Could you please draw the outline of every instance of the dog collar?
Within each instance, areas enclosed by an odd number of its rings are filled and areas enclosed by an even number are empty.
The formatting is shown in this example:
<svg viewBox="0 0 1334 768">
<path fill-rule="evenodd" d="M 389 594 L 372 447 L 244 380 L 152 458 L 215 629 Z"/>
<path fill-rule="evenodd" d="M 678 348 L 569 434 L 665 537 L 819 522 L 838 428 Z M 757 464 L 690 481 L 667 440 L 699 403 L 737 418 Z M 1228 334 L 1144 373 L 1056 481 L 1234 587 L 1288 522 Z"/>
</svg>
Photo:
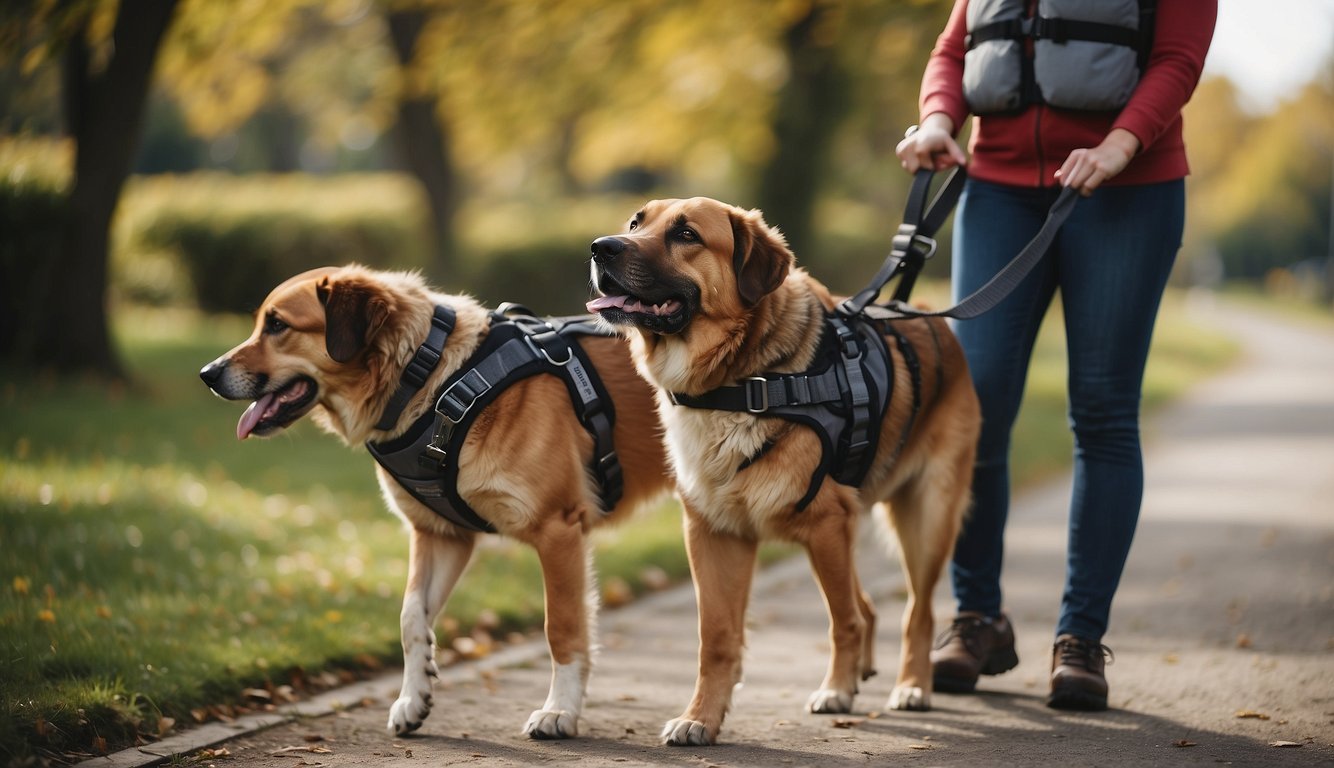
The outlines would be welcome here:
<svg viewBox="0 0 1334 768">
<path fill-rule="evenodd" d="M 446 306 L 436 305 L 434 310 L 427 339 L 420 345 L 402 373 L 399 382 L 374 429 L 387 430 L 393 428 L 410 400 L 419 392 L 441 359 L 443 349 L 455 325 L 456 313 Z"/>
</svg>

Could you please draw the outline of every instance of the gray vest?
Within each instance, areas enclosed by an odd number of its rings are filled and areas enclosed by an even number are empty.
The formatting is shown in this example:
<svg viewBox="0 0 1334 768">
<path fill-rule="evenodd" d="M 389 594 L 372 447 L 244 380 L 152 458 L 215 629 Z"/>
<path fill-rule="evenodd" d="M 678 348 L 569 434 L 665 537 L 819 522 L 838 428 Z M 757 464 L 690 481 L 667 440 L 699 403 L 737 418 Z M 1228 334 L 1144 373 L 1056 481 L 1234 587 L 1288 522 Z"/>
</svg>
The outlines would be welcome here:
<svg viewBox="0 0 1334 768">
<path fill-rule="evenodd" d="M 1152 42 L 1153 3 L 1146 0 L 1039 0 L 1035 16 L 1026 19 L 1026 0 L 970 0 L 967 12 L 967 35 L 963 84 L 964 96 L 974 114 L 1017 112 L 1032 103 L 1043 103 L 1059 108 L 1090 111 L 1116 111 L 1125 106 L 1135 88 Z"/>
</svg>

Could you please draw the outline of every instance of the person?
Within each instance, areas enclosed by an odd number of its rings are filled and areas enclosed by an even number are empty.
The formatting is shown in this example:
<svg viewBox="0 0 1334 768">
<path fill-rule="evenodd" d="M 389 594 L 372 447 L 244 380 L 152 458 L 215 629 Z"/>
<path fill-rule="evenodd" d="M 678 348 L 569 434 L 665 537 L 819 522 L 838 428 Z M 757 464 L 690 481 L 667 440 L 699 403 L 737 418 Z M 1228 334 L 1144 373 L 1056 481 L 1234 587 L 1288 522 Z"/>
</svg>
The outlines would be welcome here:
<svg viewBox="0 0 1334 768">
<path fill-rule="evenodd" d="M 1009 502 L 1008 453 L 1035 337 L 1056 291 L 1061 292 L 1068 361 L 1068 420 L 1075 439 L 1066 575 L 1053 649 L 1048 707 L 1097 711 L 1107 707 L 1106 662 L 1112 654 L 1102 641 L 1138 518 L 1144 482 L 1138 420 L 1142 379 L 1157 311 L 1184 228 L 1186 159 L 1180 112 L 1198 82 L 1217 16 L 1216 0 L 1130 0 L 958 0 L 930 56 L 920 89 L 919 118 L 896 149 L 907 172 L 967 165 L 969 177 L 955 214 L 951 287 L 957 300 L 985 284 L 1036 235 L 1061 187 L 1075 187 L 1082 196 L 1043 260 L 994 310 L 956 325 L 982 406 L 983 420 L 973 483 L 974 506 L 956 545 L 950 569 L 958 613 L 931 651 L 935 689 L 947 692 L 972 692 L 980 676 L 999 674 L 1016 666 L 1015 635 L 1002 603 L 1001 578 L 1004 532 Z M 971 163 L 954 138 L 972 112 Z"/>
</svg>

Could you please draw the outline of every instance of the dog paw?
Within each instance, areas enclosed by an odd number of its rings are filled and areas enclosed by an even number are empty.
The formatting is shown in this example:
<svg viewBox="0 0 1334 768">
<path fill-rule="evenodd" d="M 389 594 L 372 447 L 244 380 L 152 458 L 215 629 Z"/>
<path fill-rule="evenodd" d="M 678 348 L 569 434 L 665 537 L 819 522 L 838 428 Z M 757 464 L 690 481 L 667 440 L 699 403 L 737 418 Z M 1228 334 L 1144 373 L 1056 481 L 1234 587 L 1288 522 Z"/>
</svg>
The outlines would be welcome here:
<svg viewBox="0 0 1334 768">
<path fill-rule="evenodd" d="M 409 696 L 400 696 L 391 707 L 387 728 L 392 735 L 399 736 L 408 734 L 420 728 L 431 710 L 431 702 L 429 696 L 424 699 L 415 699 Z"/>
<path fill-rule="evenodd" d="M 533 739 L 542 740 L 571 738 L 578 735 L 578 716 L 567 711 L 537 710 L 532 713 L 523 729 L 523 733 Z"/>
<path fill-rule="evenodd" d="M 854 695 L 850 692 L 841 691 L 834 689 L 820 689 L 811 694 L 806 703 L 806 707 L 809 712 L 817 714 L 836 714 L 847 713 L 851 711 Z"/>
<path fill-rule="evenodd" d="M 898 685 L 893 689 L 886 705 L 888 709 L 900 711 L 926 711 L 930 709 L 929 694 L 920 687 L 905 685 Z"/>
<path fill-rule="evenodd" d="M 661 735 L 664 744 L 670 746 L 706 746 L 714 744 L 715 735 L 710 734 L 707 727 L 701 722 L 680 718 L 668 722 L 663 729 Z"/>
</svg>

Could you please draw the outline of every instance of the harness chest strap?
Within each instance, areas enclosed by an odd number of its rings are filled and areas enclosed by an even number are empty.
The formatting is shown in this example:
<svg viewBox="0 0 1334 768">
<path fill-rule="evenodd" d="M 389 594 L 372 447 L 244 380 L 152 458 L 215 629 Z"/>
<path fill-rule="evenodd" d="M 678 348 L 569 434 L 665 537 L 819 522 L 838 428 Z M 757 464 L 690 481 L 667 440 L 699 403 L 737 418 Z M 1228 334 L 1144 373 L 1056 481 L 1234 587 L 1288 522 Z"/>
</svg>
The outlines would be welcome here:
<svg viewBox="0 0 1334 768">
<path fill-rule="evenodd" d="M 803 496 L 795 506 L 799 512 L 813 500 L 825 476 L 832 476 L 841 483 L 859 487 L 868 470 L 880 437 L 881 421 L 893 390 L 892 361 L 882 338 L 871 322 L 832 314 L 825 317 L 827 331 L 837 348 L 837 359 L 820 372 L 772 373 L 748 378 L 739 385 L 727 385 L 698 395 L 672 394 L 673 401 L 677 406 L 750 413 L 778 418 L 810 427 L 822 442 L 822 455 Z M 737 468 L 740 472 L 759 460 L 773 445 L 766 443 Z M 914 372 L 911 378 L 914 387 L 913 408 L 914 417 L 920 402 L 917 391 L 921 378 Z M 916 356 L 905 356 L 911 367 L 916 364 Z M 901 347 L 908 341 L 896 333 Z M 905 436 L 898 441 L 901 449 Z"/>
</svg>

